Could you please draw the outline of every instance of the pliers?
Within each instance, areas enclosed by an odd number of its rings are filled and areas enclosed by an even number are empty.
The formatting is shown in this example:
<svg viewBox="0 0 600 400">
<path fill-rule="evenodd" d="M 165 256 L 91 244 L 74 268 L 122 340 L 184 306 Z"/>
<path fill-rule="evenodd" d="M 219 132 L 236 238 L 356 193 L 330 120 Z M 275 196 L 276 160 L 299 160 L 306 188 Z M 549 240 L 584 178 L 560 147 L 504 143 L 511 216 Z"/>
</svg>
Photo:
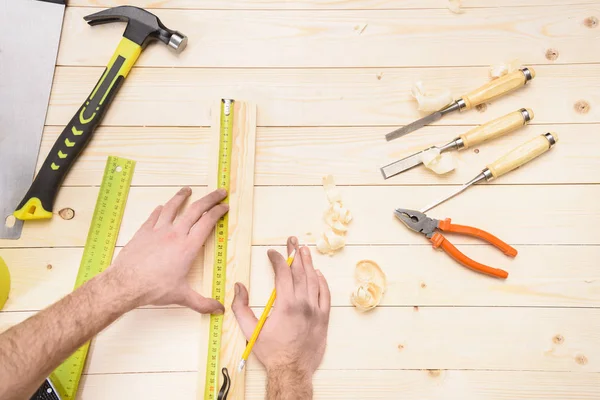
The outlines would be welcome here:
<svg viewBox="0 0 600 400">
<path fill-rule="evenodd" d="M 434 248 L 440 248 L 459 263 L 471 269 L 497 278 L 506 279 L 508 276 L 508 272 L 481 264 L 465 255 L 461 252 L 441 234 L 437 230 L 456 233 L 479 238 L 485 240 L 499 249 L 506 255 L 514 258 L 517 254 L 517 250 L 488 232 L 473 227 L 453 224 L 449 218 L 442 221 L 428 217 L 422 212 L 406 209 L 399 208 L 395 210 L 395 216 L 401 221 L 410 229 L 426 236 L 432 243 Z"/>
</svg>

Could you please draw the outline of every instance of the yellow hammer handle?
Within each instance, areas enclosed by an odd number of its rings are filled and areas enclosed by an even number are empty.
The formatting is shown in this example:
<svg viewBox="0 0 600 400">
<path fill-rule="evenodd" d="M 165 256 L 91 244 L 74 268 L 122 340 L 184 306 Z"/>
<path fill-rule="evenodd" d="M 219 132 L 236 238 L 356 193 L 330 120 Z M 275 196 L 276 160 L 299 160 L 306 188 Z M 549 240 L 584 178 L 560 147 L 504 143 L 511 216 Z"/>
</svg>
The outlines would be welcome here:
<svg viewBox="0 0 600 400">
<path fill-rule="evenodd" d="M 482 143 L 499 137 L 526 125 L 529 121 L 533 119 L 534 115 L 532 109 L 520 109 L 488 122 L 473 129 L 459 136 L 462 140 L 464 144 L 464 149 L 481 144 Z"/>
<path fill-rule="evenodd" d="M 486 102 L 523 86 L 524 86 L 527 81 L 526 76 L 522 70 L 517 70 L 489 82 L 483 86 L 463 96 L 462 99 L 466 105 L 465 109 L 468 110 L 478 105 Z M 527 68 L 531 74 L 532 80 L 535 76 L 535 71 L 531 68 Z"/>
<path fill-rule="evenodd" d="M 553 144 L 551 138 L 555 143 L 558 142 L 558 136 L 554 133 L 548 133 L 534 138 L 518 147 L 499 159 L 487 167 L 495 179 L 523 165 L 543 154 L 551 148 Z"/>
<path fill-rule="evenodd" d="M 276 297 L 276 291 L 274 288 L 260 318 L 248 343 L 242 356 L 242 360 L 246 361 L 249 357 L 261 331 L 267 319 L 274 304 Z M 294 250 L 287 259 L 287 263 L 288 267 L 292 265 L 296 252 Z"/>
</svg>

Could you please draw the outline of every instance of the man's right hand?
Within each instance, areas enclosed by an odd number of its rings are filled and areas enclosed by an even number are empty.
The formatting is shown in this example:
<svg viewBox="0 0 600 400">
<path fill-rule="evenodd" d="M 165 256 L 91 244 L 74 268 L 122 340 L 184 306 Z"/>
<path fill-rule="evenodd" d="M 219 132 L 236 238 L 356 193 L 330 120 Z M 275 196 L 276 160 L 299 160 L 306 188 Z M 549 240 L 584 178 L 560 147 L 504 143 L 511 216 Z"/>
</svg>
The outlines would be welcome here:
<svg viewBox="0 0 600 400">
<path fill-rule="evenodd" d="M 325 351 L 331 304 L 330 292 L 324 276 L 314 268 L 309 247 L 298 248 L 298 240 L 292 236 L 287 243 L 288 256 L 295 248 L 297 253 L 291 267 L 287 266 L 286 259 L 276 251 L 269 250 L 268 255 L 274 268 L 277 297 L 274 309 L 265 324 L 253 349 L 253 353 L 266 368 L 269 379 L 269 399 L 286 399 L 289 394 L 295 393 L 294 399 L 308 398 L 302 395 L 308 385 L 312 396 L 312 376 L 321 362 Z M 257 323 L 257 318 L 249 307 L 249 299 L 247 289 L 238 282 L 235 287 L 235 298 L 231 307 L 246 338 L 250 338 Z"/>
</svg>

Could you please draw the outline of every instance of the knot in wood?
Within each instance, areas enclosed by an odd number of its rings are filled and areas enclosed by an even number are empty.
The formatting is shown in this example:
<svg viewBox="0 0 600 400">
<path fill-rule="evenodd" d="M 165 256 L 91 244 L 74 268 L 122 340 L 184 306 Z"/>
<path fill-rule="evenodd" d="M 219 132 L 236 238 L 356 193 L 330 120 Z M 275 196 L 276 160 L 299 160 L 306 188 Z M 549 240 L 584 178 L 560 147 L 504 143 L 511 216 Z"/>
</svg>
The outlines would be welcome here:
<svg viewBox="0 0 600 400">
<path fill-rule="evenodd" d="M 590 16 L 584 20 L 584 25 L 589 28 L 595 28 L 598 24 L 598 18 L 597 18 L 594 16 Z"/>
<path fill-rule="evenodd" d="M 580 100 L 575 103 L 574 108 L 576 112 L 582 114 L 586 114 L 589 112 L 590 108 L 590 106 L 588 102 L 584 100 Z"/>
<path fill-rule="evenodd" d="M 554 49 L 548 49 L 545 55 L 547 59 L 551 61 L 555 61 L 558 58 L 559 54 L 558 50 Z"/>
<path fill-rule="evenodd" d="M 562 344 L 564 341 L 564 337 L 562 335 L 558 334 L 557 335 L 553 337 L 553 342 L 556 344 Z"/>
<path fill-rule="evenodd" d="M 575 360 L 578 364 L 582 365 L 586 365 L 588 362 L 588 361 L 587 357 L 582 354 L 580 354 L 576 356 Z"/>
<path fill-rule="evenodd" d="M 65 220 L 70 220 L 74 218 L 75 214 L 74 210 L 71 208 L 62 208 L 58 213 L 61 218 Z"/>
</svg>

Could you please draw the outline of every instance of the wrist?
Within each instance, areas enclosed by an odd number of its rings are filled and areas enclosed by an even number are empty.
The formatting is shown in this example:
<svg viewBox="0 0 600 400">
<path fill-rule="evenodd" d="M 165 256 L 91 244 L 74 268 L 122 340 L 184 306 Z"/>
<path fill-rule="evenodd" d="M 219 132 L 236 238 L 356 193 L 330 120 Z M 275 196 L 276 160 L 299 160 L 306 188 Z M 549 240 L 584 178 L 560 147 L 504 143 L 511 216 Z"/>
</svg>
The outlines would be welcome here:
<svg viewBox="0 0 600 400">
<path fill-rule="evenodd" d="M 300 368 L 296 365 L 282 365 L 278 367 L 272 367 L 267 369 L 267 400 L 308 400 L 313 398 L 313 391 L 312 378 L 313 372 L 305 368 Z"/>
<path fill-rule="evenodd" d="M 98 284 L 103 292 L 109 296 L 111 296 L 116 303 L 119 304 L 120 311 L 127 312 L 132 310 L 140 306 L 144 305 L 142 293 L 136 288 L 135 281 L 130 278 L 122 269 L 111 266 L 98 276 Z"/>
</svg>

